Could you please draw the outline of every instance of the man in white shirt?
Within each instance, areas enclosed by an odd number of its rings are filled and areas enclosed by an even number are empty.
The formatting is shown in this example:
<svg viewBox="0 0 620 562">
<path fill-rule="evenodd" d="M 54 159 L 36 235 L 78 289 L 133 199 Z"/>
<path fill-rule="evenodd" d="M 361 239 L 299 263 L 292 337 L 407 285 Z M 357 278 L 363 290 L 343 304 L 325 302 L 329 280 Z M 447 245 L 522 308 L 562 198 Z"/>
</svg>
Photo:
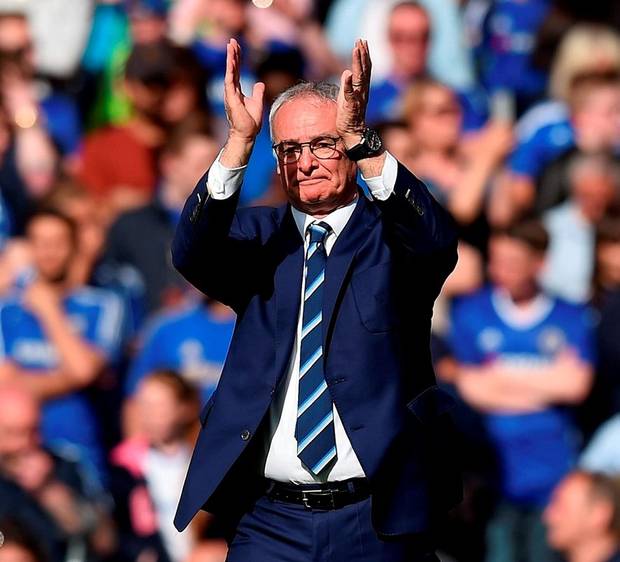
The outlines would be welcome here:
<svg viewBox="0 0 620 562">
<path fill-rule="evenodd" d="M 340 89 L 328 84 L 299 84 L 284 92 L 271 106 L 270 125 L 280 178 L 290 204 L 280 209 L 260 208 L 236 210 L 243 174 L 261 125 L 263 84 L 255 85 L 252 97 L 243 96 L 239 84 L 240 46 L 232 39 L 228 46 L 225 94 L 230 130 L 227 143 L 186 204 L 172 249 L 175 266 L 202 291 L 237 311 L 237 325 L 219 387 L 201 415 L 201 430 L 174 523 L 183 529 L 199 508 L 236 518 L 231 527 L 229 561 L 263 562 L 319 560 L 390 561 L 435 560 L 431 535 L 444 511 L 460 499 L 460 481 L 450 454 L 449 398 L 435 386 L 428 345 L 432 304 L 456 260 L 456 236 L 450 219 L 417 179 L 384 150 L 379 136 L 364 125 L 371 65 L 366 42 L 358 40 L 352 53 L 352 69 L 343 72 Z M 371 193 L 365 197 L 355 182 L 358 168 Z"/>
</svg>

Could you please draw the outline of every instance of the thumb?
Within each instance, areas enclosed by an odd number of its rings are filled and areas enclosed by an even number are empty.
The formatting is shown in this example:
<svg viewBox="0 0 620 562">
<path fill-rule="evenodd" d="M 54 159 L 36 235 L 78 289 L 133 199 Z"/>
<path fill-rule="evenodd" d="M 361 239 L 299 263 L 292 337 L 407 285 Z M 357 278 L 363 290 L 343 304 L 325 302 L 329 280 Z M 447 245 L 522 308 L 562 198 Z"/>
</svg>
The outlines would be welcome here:
<svg viewBox="0 0 620 562">
<path fill-rule="evenodd" d="M 340 94 L 346 96 L 346 97 L 350 96 L 353 92 L 352 78 L 353 76 L 352 71 L 348 69 L 343 71 L 341 76 L 340 85 L 341 90 Z"/>
<path fill-rule="evenodd" d="M 265 90 L 265 84 L 262 82 L 256 82 L 253 87 L 252 98 L 258 101 L 262 102 Z"/>
</svg>

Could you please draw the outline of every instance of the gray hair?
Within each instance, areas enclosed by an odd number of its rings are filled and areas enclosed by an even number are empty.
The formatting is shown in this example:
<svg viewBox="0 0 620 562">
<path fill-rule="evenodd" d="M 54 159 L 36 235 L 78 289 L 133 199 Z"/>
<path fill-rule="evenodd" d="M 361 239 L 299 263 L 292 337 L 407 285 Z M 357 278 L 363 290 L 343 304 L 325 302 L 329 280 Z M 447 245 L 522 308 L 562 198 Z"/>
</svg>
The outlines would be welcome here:
<svg viewBox="0 0 620 562">
<path fill-rule="evenodd" d="M 286 103 L 300 97 L 311 97 L 326 102 L 337 102 L 340 87 L 336 84 L 324 81 L 318 82 L 301 82 L 287 89 L 277 96 L 271 107 L 269 115 L 269 121 L 270 133 L 272 142 L 275 141 L 273 133 L 273 121 L 278 110 Z"/>
</svg>

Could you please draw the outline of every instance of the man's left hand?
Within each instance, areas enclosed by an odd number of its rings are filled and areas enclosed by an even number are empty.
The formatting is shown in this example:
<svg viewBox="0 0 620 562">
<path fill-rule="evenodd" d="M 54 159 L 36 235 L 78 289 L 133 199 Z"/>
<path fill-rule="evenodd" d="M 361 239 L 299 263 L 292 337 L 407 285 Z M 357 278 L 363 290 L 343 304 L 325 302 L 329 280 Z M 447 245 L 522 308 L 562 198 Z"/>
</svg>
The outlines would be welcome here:
<svg viewBox="0 0 620 562">
<path fill-rule="evenodd" d="M 341 77 L 340 91 L 337 103 L 336 129 L 348 149 L 360 142 L 362 134 L 365 128 L 365 114 L 369 95 L 371 71 L 371 61 L 367 41 L 358 39 L 355 44 L 352 54 L 352 62 L 351 69 L 344 70 Z"/>
</svg>

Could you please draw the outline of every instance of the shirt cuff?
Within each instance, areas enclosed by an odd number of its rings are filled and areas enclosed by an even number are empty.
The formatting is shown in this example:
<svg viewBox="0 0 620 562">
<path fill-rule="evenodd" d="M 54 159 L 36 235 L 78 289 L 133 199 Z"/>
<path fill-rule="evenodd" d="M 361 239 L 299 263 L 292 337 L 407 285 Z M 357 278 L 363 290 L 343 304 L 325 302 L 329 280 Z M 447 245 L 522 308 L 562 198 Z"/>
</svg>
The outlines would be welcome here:
<svg viewBox="0 0 620 562">
<path fill-rule="evenodd" d="M 221 164 L 220 159 L 223 148 L 209 170 L 207 181 L 207 188 L 211 197 L 217 200 L 222 200 L 231 197 L 240 187 L 243 181 L 245 172 L 247 165 L 235 168 L 227 168 Z"/>
<path fill-rule="evenodd" d="M 398 162 L 390 153 L 386 151 L 386 156 L 381 176 L 366 178 L 362 175 L 362 178 L 367 185 L 373 197 L 374 198 L 382 201 L 387 200 L 394 190 L 398 169 Z"/>
</svg>

